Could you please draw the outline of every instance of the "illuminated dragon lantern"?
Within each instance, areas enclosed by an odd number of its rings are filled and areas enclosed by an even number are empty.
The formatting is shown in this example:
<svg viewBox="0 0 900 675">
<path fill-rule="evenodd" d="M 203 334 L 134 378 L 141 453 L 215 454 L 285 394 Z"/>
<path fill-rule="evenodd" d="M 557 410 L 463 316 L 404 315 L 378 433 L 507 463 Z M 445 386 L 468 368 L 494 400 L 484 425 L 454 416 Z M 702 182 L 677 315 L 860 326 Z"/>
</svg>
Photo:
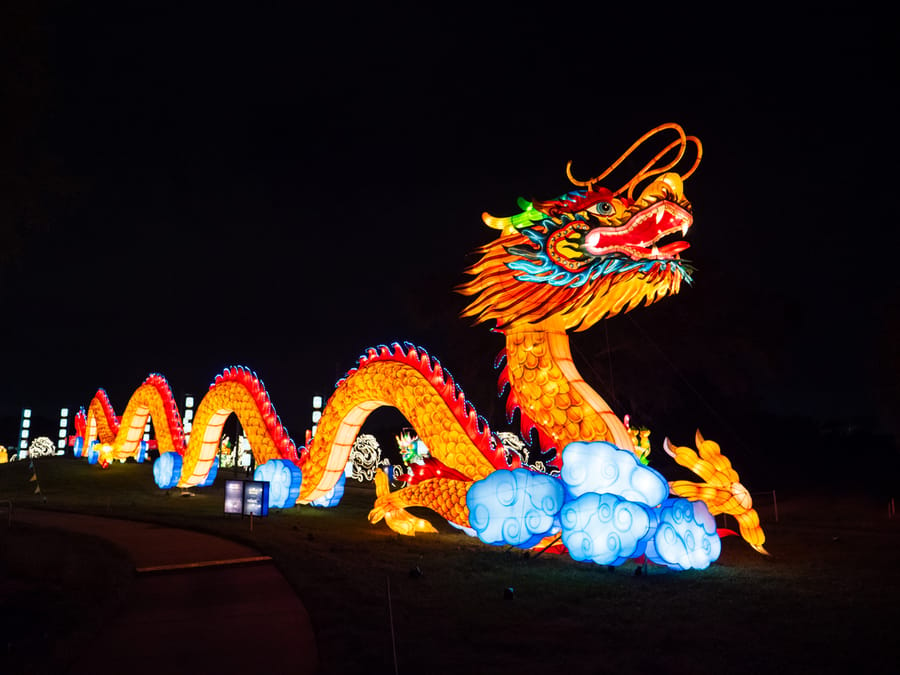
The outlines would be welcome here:
<svg viewBox="0 0 900 675">
<path fill-rule="evenodd" d="M 535 429 L 545 453 L 555 448 L 550 474 L 523 466 L 517 455 L 506 451 L 438 362 L 417 346 L 396 344 L 368 350 L 337 387 L 324 410 L 314 438 L 297 451 L 250 371 L 229 369 L 211 386 L 209 411 L 201 402 L 190 443 L 183 450 L 179 486 L 201 484 L 227 414 L 235 410 L 243 423 L 262 427 L 253 443 L 257 464 L 279 458 L 301 468 L 302 476 L 297 503 L 308 504 L 326 496 L 342 478 L 353 444 L 366 417 L 379 406 L 393 406 L 403 413 L 431 454 L 404 476 L 406 486 L 392 492 L 385 474 L 376 475 L 377 500 L 368 518 L 404 534 L 436 531 L 428 522 L 406 511 L 415 505 L 432 509 L 454 525 L 489 542 L 568 550 L 577 559 L 612 565 L 646 553 L 652 560 L 672 540 L 678 540 L 686 557 L 684 523 L 690 521 L 718 543 L 712 515 L 729 512 L 738 520 L 743 538 L 763 553 L 764 535 L 746 489 L 716 443 L 697 437 L 699 455 L 689 448 L 663 447 L 678 463 L 698 473 L 705 483 L 667 482 L 655 471 L 638 463 L 633 433 L 578 373 L 570 353 L 568 331 L 583 331 L 602 319 L 678 292 L 684 282 L 690 283 L 692 268 L 680 255 L 690 246 L 683 239 L 692 223 L 691 207 L 682 186 L 701 162 L 701 143 L 674 124 L 665 124 L 645 134 L 602 174 L 584 181 L 573 177 L 570 162 L 566 172 L 575 189 L 553 201 L 519 201 L 520 214 L 501 218 L 484 214 L 484 223 L 499 231 L 499 237 L 481 249 L 481 259 L 466 272 L 473 277 L 458 290 L 473 298 L 462 314 L 479 322 L 493 321 L 506 340 L 500 386 L 509 389 L 507 413 L 519 410 L 525 438 Z M 647 140 L 662 132 L 676 136 L 622 186 L 613 191 L 600 184 Z M 611 552 L 596 553 L 590 540 L 635 540 Z M 702 567 L 719 554 L 717 548 L 698 564 L 672 563 L 675 568 Z M 207 433 L 197 427 L 202 417 L 216 423 Z M 224 404 L 216 386 L 226 388 L 234 400 Z M 624 531 L 623 521 L 639 530 L 636 536 Z M 683 162 L 691 164 L 683 174 L 675 171 Z M 240 402 L 242 386 L 250 403 Z"/>
</svg>

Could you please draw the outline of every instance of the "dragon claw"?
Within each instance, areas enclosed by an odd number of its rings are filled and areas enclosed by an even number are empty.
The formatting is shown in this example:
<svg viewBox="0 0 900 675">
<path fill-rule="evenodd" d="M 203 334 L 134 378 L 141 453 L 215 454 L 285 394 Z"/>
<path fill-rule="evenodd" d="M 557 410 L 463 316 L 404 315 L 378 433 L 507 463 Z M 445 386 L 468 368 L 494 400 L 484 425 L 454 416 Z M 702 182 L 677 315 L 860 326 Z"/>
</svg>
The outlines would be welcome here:
<svg viewBox="0 0 900 675">
<path fill-rule="evenodd" d="M 409 514 L 404 507 L 403 490 L 391 492 L 387 476 L 380 471 L 375 477 L 376 494 L 377 498 L 373 507 L 368 516 L 369 523 L 375 524 L 383 519 L 390 529 L 402 535 L 413 536 L 418 532 L 427 533 L 437 533 L 436 529 L 427 521 Z"/>
<path fill-rule="evenodd" d="M 739 481 L 739 477 L 728 459 L 723 455 L 717 443 L 704 439 L 698 429 L 695 436 L 699 455 L 688 447 L 674 447 L 667 437 L 664 442 L 664 450 L 679 464 L 689 469 L 703 479 L 704 483 L 694 483 L 687 481 L 676 481 L 669 483 L 672 493 L 693 501 L 702 501 L 707 504 L 711 514 L 726 513 L 735 517 L 739 521 L 741 537 L 755 550 L 765 555 L 770 555 L 763 547 L 765 535 L 760 525 L 758 513 L 752 508 L 752 500 L 749 492 Z"/>
</svg>

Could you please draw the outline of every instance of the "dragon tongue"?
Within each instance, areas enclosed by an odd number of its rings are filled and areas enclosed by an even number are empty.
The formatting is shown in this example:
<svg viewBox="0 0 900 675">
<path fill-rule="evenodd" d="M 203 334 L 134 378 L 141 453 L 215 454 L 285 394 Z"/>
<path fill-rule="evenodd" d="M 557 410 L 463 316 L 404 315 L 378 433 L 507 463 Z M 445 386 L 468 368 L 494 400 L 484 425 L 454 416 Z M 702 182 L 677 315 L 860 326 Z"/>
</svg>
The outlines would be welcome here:
<svg viewBox="0 0 900 675">
<path fill-rule="evenodd" d="M 673 258 L 691 246 L 687 241 L 679 240 L 658 248 L 654 246 L 654 250 L 658 253 L 653 257 L 666 258 Z"/>
</svg>

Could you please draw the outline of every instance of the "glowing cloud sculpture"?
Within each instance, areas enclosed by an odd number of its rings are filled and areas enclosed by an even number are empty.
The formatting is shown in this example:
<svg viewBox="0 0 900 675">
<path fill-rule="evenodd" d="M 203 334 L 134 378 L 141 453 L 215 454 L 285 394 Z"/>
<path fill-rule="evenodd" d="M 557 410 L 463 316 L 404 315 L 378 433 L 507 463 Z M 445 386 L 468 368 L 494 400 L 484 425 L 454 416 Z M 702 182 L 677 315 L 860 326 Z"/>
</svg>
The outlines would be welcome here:
<svg viewBox="0 0 900 675">
<path fill-rule="evenodd" d="M 254 481 L 269 481 L 268 508 L 283 508 L 295 505 L 302 481 L 302 472 L 297 466 L 288 460 L 272 459 L 256 468 L 254 472 Z"/>
<path fill-rule="evenodd" d="M 572 442 L 563 451 L 561 476 L 569 493 L 576 497 L 589 493 L 611 493 L 629 500 L 656 507 L 669 495 L 669 486 L 663 476 L 653 469 L 644 466 L 633 452 L 622 450 L 607 442 L 584 443 Z"/>
<path fill-rule="evenodd" d="M 559 528 L 557 515 L 563 503 L 564 491 L 561 480 L 520 467 L 514 470 L 498 470 L 472 485 L 467 494 L 466 500 L 469 511 L 469 524 L 481 540 L 490 544 L 504 544 L 527 548 L 531 547 Z"/>
<path fill-rule="evenodd" d="M 564 505 L 561 512 L 562 540 L 572 558 L 581 561 L 591 561 L 600 565 L 617 565 L 643 554 L 647 539 L 656 524 L 656 514 L 645 504 L 633 502 L 613 494 L 585 493 Z"/>
<path fill-rule="evenodd" d="M 646 546 L 646 555 L 652 561 L 675 570 L 704 569 L 719 557 L 721 550 L 721 543 L 717 533 L 714 519 L 703 502 L 693 502 L 680 498 L 671 498 L 664 501 L 658 512 L 658 522 L 655 531 Z"/>
<path fill-rule="evenodd" d="M 177 486 L 182 472 L 183 460 L 181 455 L 175 452 L 163 452 L 153 464 L 153 473 L 156 484 L 162 489 L 170 489 Z"/>
<path fill-rule="evenodd" d="M 571 355 L 568 332 L 586 330 L 600 320 L 673 295 L 692 280 L 693 267 L 681 257 L 690 245 L 684 240 L 694 220 L 683 187 L 702 157 L 701 143 L 676 124 L 664 124 L 643 135 L 603 172 L 586 180 L 575 178 L 570 164 L 565 171 L 574 189 L 549 200 L 519 200 L 520 212 L 504 218 L 483 214 L 484 223 L 499 232 L 497 238 L 480 250 L 480 259 L 466 271 L 472 277 L 457 290 L 472 299 L 462 314 L 478 323 L 491 322 L 506 341 L 498 363 L 510 421 L 518 410 L 523 438 L 536 434 L 543 453 L 534 462 L 560 473 L 559 479 L 523 468 L 520 454 L 506 449 L 443 366 L 423 349 L 405 342 L 369 348 L 336 387 L 304 447 L 297 448 L 280 422 L 259 378 L 241 366 L 228 369 L 216 378 L 197 409 L 189 444 L 185 440 L 178 413 L 165 378 L 152 374 L 134 394 L 121 418 L 115 416 L 103 389 L 91 400 L 81 434 L 86 449 L 97 439 L 112 446 L 115 458 L 133 457 L 147 418 L 152 419 L 160 452 L 182 458 L 177 486 L 201 485 L 209 476 L 227 417 L 234 412 L 247 433 L 258 467 L 277 459 L 303 471 L 296 504 L 311 504 L 332 496 L 343 475 L 355 441 L 366 418 L 380 406 L 394 406 L 405 416 L 416 435 L 415 457 L 402 488 L 392 491 L 384 472 L 375 473 L 376 499 L 368 518 L 405 535 L 436 531 L 426 520 L 408 513 L 410 507 L 428 507 L 462 530 L 477 532 L 486 542 L 545 547 L 544 539 L 558 535 L 576 549 L 579 559 L 617 562 L 647 550 L 671 568 L 709 564 L 693 554 L 692 539 L 713 559 L 716 546 L 699 537 L 697 527 L 707 536 L 708 522 L 702 511 L 735 513 L 743 536 L 761 552 L 764 539 L 747 492 L 718 448 L 699 443 L 700 456 L 685 448 L 671 451 L 676 460 L 695 471 L 706 483 L 674 482 L 671 488 L 676 494 L 711 505 L 709 509 L 694 506 L 690 519 L 679 502 L 660 507 L 670 488 L 656 471 L 642 466 L 636 457 L 646 457 L 647 448 L 578 373 Z M 648 153 L 649 144 L 657 144 L 635 175 L 612 182 L 634 152 Z M 178 473 L 174 456 L 157 481 L 168 485 Z M 291 505 L 294 480 L 284 505 Z M 615 547 L 603 544 L 614 538 L 621 540 Z"/>
<path fill-rule="evenodd" d="M 170 453 L 176 453 L 182 461 L 176 475 L 169 475 L 174 469 L 174 458 L 169 458 L 154 475 L 160 488 L 201 486 L 210 482 L 209 474 L 215 470 L 219 445 L 225 422 L 234 413 L 251 442 L 256 465 L 261 465 L 271 459 L 285 459 L 300 467 L 297 449 L 277 415 L 261 380 L 251 370 L 238 366 L 225 370 L 217 376 L 198 406 L 193 419 L 190 442 L 186 441 L 181 419 L 169 385 L 162 375 L 152 373 L 134 393 L 121 417 L 116 416 L 105 391 L 99 390 L 90 403 L 86 413 L 76 416 L 76 431 L 81 439 L 80 446 L 89 448 L 97 440 L 112 447 L 112 459 L 140 458 L 145 424 L 151 419 L 161 458 Z"/>
</svg>

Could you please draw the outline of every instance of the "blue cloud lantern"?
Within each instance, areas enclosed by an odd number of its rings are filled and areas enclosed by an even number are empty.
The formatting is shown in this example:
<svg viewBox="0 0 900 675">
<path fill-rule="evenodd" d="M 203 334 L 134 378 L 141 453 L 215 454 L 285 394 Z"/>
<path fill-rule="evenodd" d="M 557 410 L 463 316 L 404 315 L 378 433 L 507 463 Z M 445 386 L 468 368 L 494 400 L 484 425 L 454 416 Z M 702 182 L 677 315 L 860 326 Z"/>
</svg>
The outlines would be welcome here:
<svg viewBox="0 0 900 675">
<path fill-rule="evenodd" d="M 285 459 L 272 459 L 254 469 L 254 480 L 269 482 L 269 489 L 268 508 L 284 508 L 294 506 L 299 495 L 302 481 L 302 471 L 292 462 Z"/>
<path fill-rule="evenodd" d="M 683 498 L 671 498 L 664 501 L 659 510 L 657 529 L 647 543 L 646 554 L 653 562 L 675 570 L 698 569 L 705 569 L 718 558 L 721 552 L 721 541 L 717 533 L 715 522 L 705 503 L 699 501 L 693 502 Z"/>
<path fill-rule="evenodd" d="M 633 452 L 619 449 L 611 443 L 599 441 L 595 442 L 571 442 L 563 451 L 561 477 L 569 494 L 576 498 L 587 493 L 614 494 L 634 502 L 640 502 L 652 507 L 659 505 L 669 495 L 669 486 L 664 477 L 655 470 L 641 464 Z"/>
<path fill-rule="evenodd" d="M 527 548 L 536 544 L 546 536 L 558 530 L 557 515 L 563 503 L 565 492 L 562 484 L 557 478 L 522 468 L 512 470 L 498 470 L 477 482 L 468 490 L 466 501 L 469 512 L 469 522 L 479 539 L 489 544 L 504 544 Z"/>
<path fill-rule="evenodd" d="M 630 501 L 612 494 L 586 493 L 574 500 L 567 502 L 561 510 L 562 540 L 573 559 L 580 561 L 591 561 L 599 565 L 619 565 L 629 559 L 643 555 L 647 537 L 656 525 L 656 517 L 653 509 L 644 504 Z"/>
<path fill-rule="evenodd" d="M 721 546 L 714 520 L 705 504 L 681 498 L 668 498 L 669 485 L 658 472 L 640 463 L 634 454 L 606 442 L 572 442 L 564 449 L 562 470 L 558 478 L 524 468 L 496 471 L 471 486 L 466 497 L 470 525 L 479 539 L 488 544 L 530 548 L 547 536 L 561 531 L 561 539 L 573 559 L 603 565 L 618 565 L 645 554 L 655 563 L 677 570 L 704 569 L 719 557 Z"/>
<path fill-rule="evenodd" d="M 164 452 L 157 458 L 153 464 L 153 471 L 154 479 L 159 488 L 164 489 L 169 489 L 175 487 L 179 481 L 182 468 L 183 459 L 181 455 L 175 452 Z"/>
</svg>

